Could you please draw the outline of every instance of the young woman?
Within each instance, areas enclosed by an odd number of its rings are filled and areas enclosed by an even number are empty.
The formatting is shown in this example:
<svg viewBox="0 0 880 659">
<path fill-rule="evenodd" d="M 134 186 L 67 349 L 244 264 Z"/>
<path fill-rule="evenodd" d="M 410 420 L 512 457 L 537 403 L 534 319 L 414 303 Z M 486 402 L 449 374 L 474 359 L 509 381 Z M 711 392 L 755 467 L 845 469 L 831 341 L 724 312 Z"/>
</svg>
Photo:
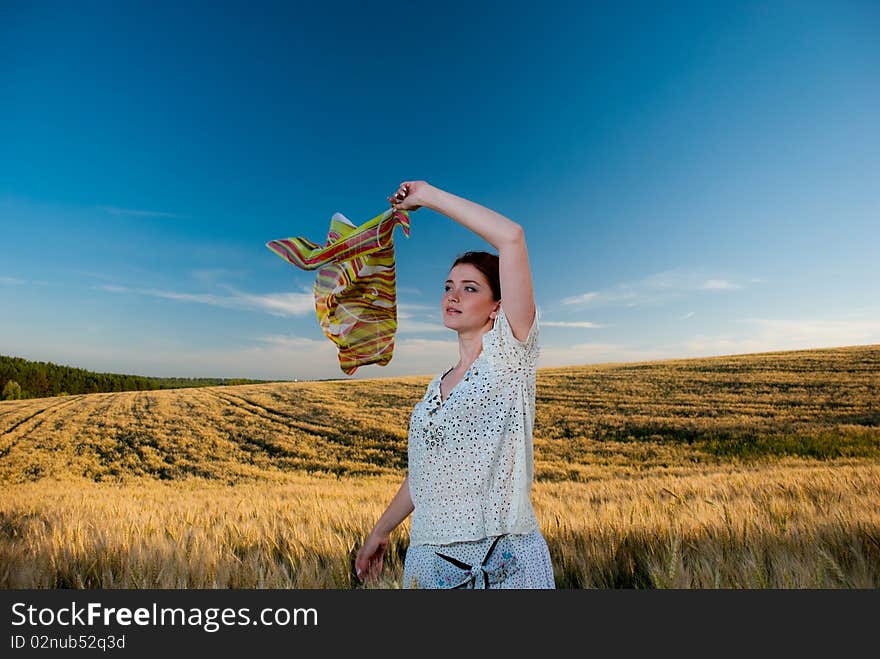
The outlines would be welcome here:
<svg viewBox="0 0 880 659">
<path fill-rule="evenodd" d="M 408 440 L 408 475 L 360 549 L 354 562 L 359 579 L 379 576 L 391 532 L 412 512 L 409 546 L 405 558 L 403 586 L 409 588 L 554 588 L 554 577 L 548 547 L 539 529 L 530 498 L 533 475 L 533 435 L 538 326 L 531 274 L 524 233 L 520 225 L 485 207 L 437 188 L 424 181 L 407 181 L 389 199 L 395 209 L 416 210 L 424 206 L 450 217 L 490 243 L 499 253 L 468 252 L 453 262 L 440 303 L 444 325 L 458 333 L 460 361 L 441 375 L 435 376 L 411 416 Z"/>
</svg>

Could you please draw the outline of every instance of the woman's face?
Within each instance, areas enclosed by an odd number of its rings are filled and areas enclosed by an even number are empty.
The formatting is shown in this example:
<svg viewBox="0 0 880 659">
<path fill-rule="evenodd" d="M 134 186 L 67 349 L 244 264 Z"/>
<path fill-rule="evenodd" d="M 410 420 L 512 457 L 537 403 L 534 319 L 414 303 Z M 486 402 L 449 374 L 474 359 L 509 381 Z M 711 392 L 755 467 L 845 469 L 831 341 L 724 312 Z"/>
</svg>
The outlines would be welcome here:
<svg viewBox="0 0 880 659">
<path fill-rule="evenodd" d="M 445 326 L 456 331 L 481 329 L 494 318 L 493 312 L 497 312 L 500 302 L 493 299 L 492 289 L 483 273 L 472 264 L 458 264 L 452 268 L 445 283 L 445 289 L 441 301 L 441 312 Z"/>
</svg>

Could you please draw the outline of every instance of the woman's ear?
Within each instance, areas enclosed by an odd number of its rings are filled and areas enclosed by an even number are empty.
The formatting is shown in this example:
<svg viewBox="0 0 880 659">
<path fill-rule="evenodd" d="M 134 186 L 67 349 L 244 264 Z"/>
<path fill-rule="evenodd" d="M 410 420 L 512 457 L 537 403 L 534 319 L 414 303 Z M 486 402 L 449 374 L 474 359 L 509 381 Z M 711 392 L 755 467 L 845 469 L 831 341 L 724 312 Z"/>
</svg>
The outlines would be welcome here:
<svg viewBox="0 0 880 659">
<path fill-rule="evenodd" d="M 499 301 L 495 308 L 494 312 L 490 312 L 490 318 L 494 320 L 496 317 L 501 305 L 501 302 Z"/>
</svg>

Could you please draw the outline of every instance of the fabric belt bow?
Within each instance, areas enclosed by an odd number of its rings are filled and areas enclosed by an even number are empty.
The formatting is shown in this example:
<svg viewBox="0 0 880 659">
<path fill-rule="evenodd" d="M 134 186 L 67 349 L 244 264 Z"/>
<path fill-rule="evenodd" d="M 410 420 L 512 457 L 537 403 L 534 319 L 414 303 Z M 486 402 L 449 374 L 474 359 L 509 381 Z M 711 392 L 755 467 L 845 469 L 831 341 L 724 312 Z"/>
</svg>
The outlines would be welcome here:
<svg viewBox="0 0 880 659">
<path fill-rule="evenodd" d="M 501 582 L 509 573 L 503 562 L 498 568 L 487 569 L 487 565 L 495 547 L 503 536 L 499 536 L 493 541 L 480 564 L 471 566 L 453 557 L 447 556 L 435 551 L 436 555 L 459 568 L 465 572 L 464 576 L 457 584 L 447 586 L 451 589 L 488 589 L 490 584 Z"/>
</svg>

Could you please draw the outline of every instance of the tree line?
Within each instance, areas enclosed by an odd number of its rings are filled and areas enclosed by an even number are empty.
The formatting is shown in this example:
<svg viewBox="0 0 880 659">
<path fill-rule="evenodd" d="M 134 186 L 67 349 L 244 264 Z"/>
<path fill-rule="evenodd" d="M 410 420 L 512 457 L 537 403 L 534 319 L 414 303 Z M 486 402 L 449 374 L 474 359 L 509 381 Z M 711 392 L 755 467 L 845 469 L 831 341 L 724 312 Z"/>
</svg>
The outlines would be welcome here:
<svg viewBox="0 0 880 659">
<path fill-rule="evenodd" d="M 124 374 L 92 372 L 84 369 L 54 364 L 50 362 L 32 361 L 17 357 L 0 355 L 0 399 L 9 400 L 79 394 L 166 389 L 192 387 L 265 383 L 270 381 L 249 379 L 158 377 L 152 377 Z"/>
</svg>

